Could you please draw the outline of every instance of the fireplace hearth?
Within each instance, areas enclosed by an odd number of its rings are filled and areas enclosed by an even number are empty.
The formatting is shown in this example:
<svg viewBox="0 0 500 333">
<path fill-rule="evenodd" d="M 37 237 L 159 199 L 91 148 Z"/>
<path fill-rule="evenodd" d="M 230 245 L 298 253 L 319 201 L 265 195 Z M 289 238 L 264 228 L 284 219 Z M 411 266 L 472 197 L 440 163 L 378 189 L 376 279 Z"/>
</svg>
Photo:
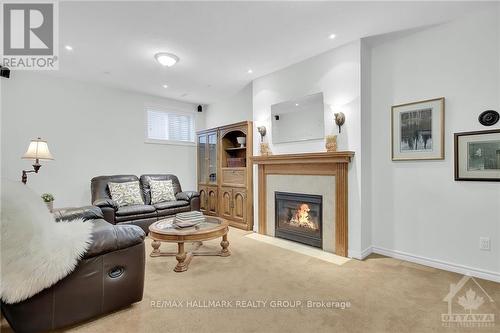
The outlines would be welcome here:
<svg viewBox="0 0 500 333">
<path fill-rule="evenodd" d="M 283 192 L 275 192 L 275 236 L 281 238 L 301 243 L 320 248 L 322 248 L 322 195 L 317 195 Z"/>
</svg>

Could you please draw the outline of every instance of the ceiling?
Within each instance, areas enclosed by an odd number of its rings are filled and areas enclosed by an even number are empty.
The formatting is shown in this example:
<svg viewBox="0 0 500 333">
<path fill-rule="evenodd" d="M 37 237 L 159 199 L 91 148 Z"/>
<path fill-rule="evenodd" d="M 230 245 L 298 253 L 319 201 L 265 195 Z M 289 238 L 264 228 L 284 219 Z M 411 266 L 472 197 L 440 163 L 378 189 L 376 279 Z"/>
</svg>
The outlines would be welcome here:
<svg viewBox="0 0 500 333">
<path fill-rule="evenodd" d="M 449 21 L 478 8 L 493 5 L 489 3 L 465 2 L 225 2 L 83 2 L 69 1 L 60 3 L 59 17 L 60 55 L 60 70 L 53 75 L 100 83 L 129 90 L 201 104 L 213 103 L 233 95 L 254 79 L 359 38 Z M 168 52 L 176 54 L 180 59 L 179 63 L 170 68 L 162 67 L 153 59 L 156 52 Z M 65 50 L 64 45 L 72 45 L 73 51 Z M 336 39 L 330 39 L 329 34 L 336 34 Z M 253 73 L 246 73 L 251 68 Z"/>
</svg>

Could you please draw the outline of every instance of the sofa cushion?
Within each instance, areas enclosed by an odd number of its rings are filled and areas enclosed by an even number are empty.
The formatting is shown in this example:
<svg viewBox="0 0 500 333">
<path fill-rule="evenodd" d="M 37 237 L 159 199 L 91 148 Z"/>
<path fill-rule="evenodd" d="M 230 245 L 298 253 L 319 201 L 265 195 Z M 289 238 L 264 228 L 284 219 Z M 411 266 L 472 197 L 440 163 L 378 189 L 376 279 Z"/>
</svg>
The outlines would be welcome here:
<svg viewBox="0 0 500 333">
<path fill-rule="evenodd" d="M 151 219 L 149 218 L 157 219 L 157 212 L 155 211 L 156 212 L 138 214 L 132 215 L 119 216 L 115 216 L 115 224 L 118 224 L 124 222 L 133 221 L 143 219 Z"/>
<path fill-rule="evenodd" d="M 112 200 L 117 203 L 120 207 L 124 206 L 135 205 L 143 205 L 144 203 L 141 192 L 139 181 L 132 181 L 130 182 L 119 183 L 109 182 L 108 185 L 111 195 Z"/>
<path fill-rule="evenodd" d="M 182 188 L 178 179 L 175 175 L 169 174 L 146 174 L 140 176 L 140 180 L 146 205 L 151 203 L 151 197 L 150 180 L 171 180 L 174 188 L 174 194 L 177 194 L 178 192 L 182 192 Z"/>
<path fill-rule="evenodd" d="M 130 205 L 132 206 L 127 206 L 119 207 L 116 213 L 117 216 L 121 216 L 136 215 L 141 214 L 154 213 L 155 211 L 155 207 L 150 205 Z"/>
<path fill-rule="evenodd" d="M 149 184 L 151 192 L 151 204 L 155 204 L 166 201 L 175 201 L 176 199 L 173 185 L 171 180 L 150 180 Z"/>
<path fill-rule="evenodd" d="M 168 209 L 186 206 L 189 206 L 189 202 L 184 200 L 177 200 L 175 201 L 166 201 L 157 203 L 153 205 L 155 208 L 159 210 Z"/>
<path fill-rule="evenodd" d="M 108 184 L 109 182 L 120 183 L 133 181 L 137 181 L 140 179 L 134 175 L 112 175 L 110 176 L 100 176 L 92 178 L 91 183 L 91 196 L 92 202 L 98 199 L 111 199 Z"/>
<path fill-rule="evenodd" d="M 190 205 L 186 205 L 184 206 L 179 207 L 164 209 L 159 209 L 157 210 L 157 214 L 159 219 L 164 218 L 169 216 L 174 215 L 178 213 L 191 211 Z"/>
</svg>

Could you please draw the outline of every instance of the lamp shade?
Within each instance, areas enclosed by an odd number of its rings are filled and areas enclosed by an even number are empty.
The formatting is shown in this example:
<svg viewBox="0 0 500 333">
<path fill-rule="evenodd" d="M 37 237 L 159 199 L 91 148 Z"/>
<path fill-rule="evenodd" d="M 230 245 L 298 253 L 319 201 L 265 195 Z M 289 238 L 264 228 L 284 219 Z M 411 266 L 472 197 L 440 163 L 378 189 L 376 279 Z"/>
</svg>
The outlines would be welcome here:
<svg viewBox="0 0 500 333">
<path fill-rule="evenodd" d="M 30 144 L 26 152 L 22 157 L 22 159 L 35 159 L 52 160 L 54 159 L 48 148 L 47 142 L 46 141 L 41 139 L 42 138 L 36 138 L 38 139 L 31 140 Z"/>
</svg>

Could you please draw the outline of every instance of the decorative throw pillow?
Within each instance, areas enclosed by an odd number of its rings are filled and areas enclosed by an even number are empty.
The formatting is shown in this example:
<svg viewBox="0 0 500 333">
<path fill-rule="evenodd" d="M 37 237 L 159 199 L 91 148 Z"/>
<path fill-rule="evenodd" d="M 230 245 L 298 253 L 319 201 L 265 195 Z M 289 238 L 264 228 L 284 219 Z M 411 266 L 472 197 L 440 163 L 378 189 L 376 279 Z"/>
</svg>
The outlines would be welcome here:
<svg viewBox="0 0 500 333">
<path fill-rule="evenodd" d="M 135 205 L 145 205 L 141 194 L 141 190 L 139 185 L 139 181 L 130 181 L 132 182 L 117 183 L 109 182 L 108 185 L 110 192 L 112 200 L 116 202 L 120 207 L 124 206 Z"/>
<path fill-rule="evenodd" d="M 176 200 L 174 188 L 172 180 L 163 180 L 159 181 L 155 180 L 150 180 L 151 198 L 151 204 L 155 204 L 160 202 L 169 201 L 174 201 Z"/>
</svg>

